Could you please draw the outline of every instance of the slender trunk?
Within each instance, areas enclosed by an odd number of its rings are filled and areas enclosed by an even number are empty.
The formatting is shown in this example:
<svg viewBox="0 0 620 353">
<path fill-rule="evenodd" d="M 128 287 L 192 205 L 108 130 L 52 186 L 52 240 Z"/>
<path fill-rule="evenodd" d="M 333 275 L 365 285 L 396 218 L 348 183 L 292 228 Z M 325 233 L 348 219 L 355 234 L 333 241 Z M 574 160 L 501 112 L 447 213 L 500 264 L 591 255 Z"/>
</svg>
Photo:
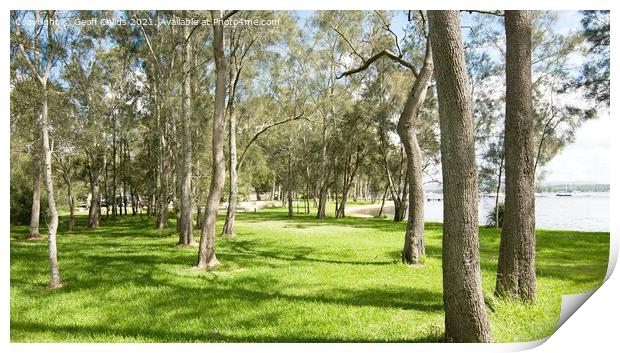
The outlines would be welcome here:
<svg viewBox="0 0 620 353">
<path fill-rule="evenodd" d="M 326 219 L 326 209 L 328 185 L 329 174 L 332 174 L 327 172 L 327 118 L 324 114 L 323 121 L 322 133 L 321 150 L 321 168 L 319 182 L 319 199 L 317 211 L 317 219 Z"/>
<path fill-rule="evenodd" d="M 68 229 L 69 232 L 73 232 L 75 229 L 74 203 L 74 199 L 72 189 L 72 184 L 70 176 L 68 172 L 63 172 L 63 177 L 66 183 L 67 187 L 67 195 L 69 212 Z"/>
<path fill-rule="evenodd" d="M 185 46 L 185 59 L 183 65 L 184 79 L 183 83 L 182 126 L 182 146 L 183 154 L 181 170 L 181 195 L 180 199 L 181 207 L 180 211 L 181 217 L 181 223 L 179 244 L 186 245 L 190 245 L 194 243 L 193 234 L 193 218 L 192 213 L 193 209 L 191 193 L 191 180 L 192 176 L 191 165 L 192 158 L 191 119 L 191 69 L 190 65 L 192 58 L 192 47 L 190 39 L 190 32 L 188 26 L 184 26 L 184 36 L 187 42 Z"/>
<path fill-rule="evenodd" d="M 213 119 L 212 152 L 213 156 L 212 165 L 212 174 L 209 193 L 207 200 L 207 205 L 205 210 L 206 216 L 202 226 L 198 259 L 196 267 L 202 269 L 212 269 L 218 266 L 215 251 L 215 232 L 217 213 L 222 189 L 224 185 L 225 177 L 225 165 L 223 149 L 224 141 L 226 78 L 226 63 L 224 51 L 224 37 L 220 11 L 211 10 L 213 33 L 213 40 L 212 44 L 216 71 L 216 84 Z"/>
<path fill-rule="evenodd" d="M 35 147 L 33 151 L 33 168 L 34 166 L 33 175 L 33 201 L 31 211 L 31 217 L 28 238 L 31 239 L 37 239 L 41 238 L 39 231 L 40 209 L 41 182 L 41 178 L 43 171 L 41 164 L 41 142 L 38 137 L 40 135 L 37 133 L 37 137 L 34 143 Z M 40 130 L 39 126 L 35 127 Z"/>
<path fill-rule="evenodd" d="M 443 238 L 442 243 L 443 296 L 445 315 L 445 339 L 449 342 L 489 342 L 491 338 L 482 288 L 478 232 L 478 203 L 477 172 L 475 152 L 474 127 L 468 81 L 458 11 L 428 11 L 430 34 L 429 38 L 432 45 L 435 68 L 440 120 L 442 176 L 443 180 L 444 210 Z"/>
<path fill-rule="evenodd" d="M 289 136 L 288 160 L 287 158 L 287 187 L 286 185 L 287 192 L 288 214 L 288 218 L 291 219 L 293 218 L 293 208 L 292 185 L 292 140 Z"/>
<path fill-rule="evenodd" d="M 200 228 L 202 224 L 202 208 L 201 206 L 197 206 L 196 221 L 196 228 Z"/>
<path fill-rule="evenodd" d="M 127 173 L 128 151 L 128 143 L 126 139 L 125 138 L 123 152 L 124 150 L 123 159 L 123 164 L 122 168 L 123 174 L 123 198 L 124 214 L 127 215 L 128 198 L 127 197 L 127 178 L 126 171 Z M 133 206 L 133 201 L 132 204 Z"/>
<path fill-rule="evenodd" d="M 359 167 L 361 163 L 361 148 L 362 147 L 358 146 L 355 159 L 356 158 L 355 162 L 351 171 L 349 171 L 350 167 L 350 157 L 345 166 L 345 170 L 343 184 L 343 189 L 341 202 L 339 208 L 337 208 L 336 218 L 345 218 L 345 209 L 349 191 L 356 178 Z"/>
<path fill-rule="evenodd" d="M 502 174 L 504 166 L 503 167 L 504 162 L 504 158 L 503 155 L 500 164 L 496 189 L 495 206 L 495 224 L 497 229 L 501 228 L 501 226 L 499 216 L 499 194 L 501 190 Z"/>
<path fill-rule="evenodd" d="M 416 134 L 415 124 L 418 113 L 426 97 L 427 87 L 432 75 L 433 70 L 431 45 L 427 41 L 427 46 L 424 64 L 415 81 L 406 102 L 398 123 L 397 130 L 405 149 L 407 160 L 407 175 L 409 187 L 408 198 L 408 220 L 405 235 L 404 247 L 402 253 L 402 262 L 408 264 L 418 264 L 421 260 L 425 253 L 424 228 L 424 200 L 422 166 L 422 157 Z"/>
<path fill-rule="evenodd" d="M 116 117 L 114 114 L 113 119 L 113 124 L 114 124 L 113 128 L 112 149 L 112 208 L 112 216 L 114 219 L 117 215 L 117 187 L 116 183 L 117 179 L 117 165 L 116 161 L 117 157 L 116 138 Z M 111 200 L 107 199 L 107 203 L 109 204 Z"/>
<path fill-rule="evenodd" d="M 104 178 L 103 185 L 104 189 L 103 194 L 105 198 L 106 202 L 105 201 L 106 213 L 106 220 L 109 216 L 110 198 L 109 199 L 108 171 L 108 166 L 109 165 L 105 164 L 104 169 Z"/>
<path fill-rule="evenodd" d="M 383 194 L 383 195 L 380 209 L 378 215 L 380 217 L 382 216 L 384 208 L 386 197 L 388 192 L 388 188 L 389 186 L 387 183 Z"/>
<path fill-rule="evenodd" d="M 336 219 L 344 217 L 344 207 L 345 201 L 348 196 L 348 191 L 349 187 L 348 182 L 348 171 L 351 158 L 350 156 L 345 159 L 342 181 L 342 198 L 339 204 L 337 196 L 337 190 L 336 193 L 336 198 L 335 217 Z"/>
<path fill-rule="evenodd" d="M 43 98 L 41 116 L 41 135 L 43 140 L 44 164 L 44 168 L 45 182 L 47 194 L 50 219 L 48 226 L 48 255 L 50 267 L 50 277 L 49 288 L 58 288 L 62 286 L 61 282 L 57 257 L 57 247 L 56 240 L 58 221 L 58 216 L 55 201 L 52 172 L 52 153 L 50 143 L 49 132 L 48 103 L 47 88 L 43 84 Z"/>
<path fill-rule="evenodd" d="M 223 231 L 223 235 L 229 237 L 234 236 L 234 226 L 236 210 L 237 206 L 238 188 L 237 159 L 236 132 L 236 119 L 232 111 L 232 107 L 230 107 L 229 122 L 229 156 L 230 160 L 229 164 L 230 184 L 230 191 L 228 197 L 228 205 L 225 223 Z"/>
<path fill-rule="evenodd" d="M 90 179 L 90 183 L 91 201 L 89 207 L 89 217 L 87 227 L 91 229 L 99 227 L 100 211 L 100 206 L 101 208 L 100 199 L 100 185 L 101 169 L 97 170 L 94 169 L 94 157 L 89 167 L 91 172 Z"/>
<path fill-rule="evenodd" d="M 155 88 L 156 102 L 156 110 L 157 122 L 159 137 L 159 153 L 158 157 L 159 161 L 158 168 L 158 172 L 159 186 L 156 228 L 158 229 L 162 229 L 167 225 L 168 215 L 168 201 L 166 167 L 166 143 L 164 123 L 162 121 L 162 116 L 161 112 L 162 108 L 160 86 L 158 83 Z"/>
<path fill-rule="evenodd" d="M 272 188 L 270 196 L 270 201 L 274 201 L 276 192 L 276 175 L 275 170 L 273 173 Z"/>
<path fill-rule="evenodd" d="M 496 286 L 496 295 L 514 297 L 527 301 L 534 301 L 536 289 L 535 256 L 535 199 L 534 195 L 535 167 L 534 127 L 532 101 L 531 57 L 532 51 L 532 19 L 529 11 L 506 11 L 505 16 L 506 38 L 506 114 L 504 147 L 506 162 L 506 187 L 505 210 L 500 245 Z"/>
<path fill-rule="evenodd" d="M 406 173 L 403 187 L 401 195 L 399 195 L 397 200 L 394 200 L 395 208 L 394 222 L 399 222 L 404 220 L 406 212 L 408 208 L 408 192 L 409 188 L 408 177 L 409 179 L 408 173 Z"/>
</svg>

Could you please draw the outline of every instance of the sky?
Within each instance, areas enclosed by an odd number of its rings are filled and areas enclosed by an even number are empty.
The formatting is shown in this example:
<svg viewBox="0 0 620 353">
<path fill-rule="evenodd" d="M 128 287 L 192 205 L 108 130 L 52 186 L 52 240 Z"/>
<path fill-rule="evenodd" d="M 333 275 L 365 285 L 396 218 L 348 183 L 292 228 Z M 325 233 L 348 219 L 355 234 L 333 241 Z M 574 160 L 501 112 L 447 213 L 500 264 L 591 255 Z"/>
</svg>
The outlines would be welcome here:
<svg viewBox="0 0 620 353">
<path fill-rule="evenodd" d="M 545 183 L 567 183 L 582 182 L 608 184 L 610 183 L 610 142 L 612 127 L 610 115 L 586 122 L 577 130 L 576 139 L 574 143 L 566 147 L 544 168 L 546 172 Z"/>
<path fill-rule="evenodd" d="M 545 183 L 593 183 L 610 184 L 610 143 L 612 127 L 611 118 L 608 111 L 601 111 L 597 119 L 585 122 L 577 131 L 575 142 L 567 146 L 544 167 L 546 174 Z M 558 31 L 563 32 L 579 29 L 581 16 L 577 11 L 559 11 L 559 19 L 556 27 Z"/>
</svg>

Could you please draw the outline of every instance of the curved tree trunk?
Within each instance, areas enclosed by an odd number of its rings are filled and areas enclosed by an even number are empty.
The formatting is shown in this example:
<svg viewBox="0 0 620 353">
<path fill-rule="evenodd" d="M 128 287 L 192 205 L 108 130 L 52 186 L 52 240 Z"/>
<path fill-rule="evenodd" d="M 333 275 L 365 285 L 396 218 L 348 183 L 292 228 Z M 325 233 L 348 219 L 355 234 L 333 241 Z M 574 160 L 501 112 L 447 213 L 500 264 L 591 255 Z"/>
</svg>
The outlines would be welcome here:
<svg viewBox="0 0 620 353">
<path fill-rule="evenodd" d="M 474 132 L 471 98 L 468 94 L 468 81 L 458 11 L 429 11 L 430 40 L 433 48 L 440 118 L 442 174 L 443 178 L 444 214 L 442 257 L 443 283 L 443 296 L 445 315 L 445 337 L 447 342 L 489 342 L 491 338 L 481 283 L 479 244 L 478 235 L 478 198 Z"/>
<path fill-rule="evenodd" d="M 405 149 L 407 160 L 407 174 L 409 186 L 408 197 L 408 220 L 405 235 L 404 247 L 402 253 L 402 262 L 408 264 L 418 264 L 425 253 L 424 228 L 424 199 L 422 167 L 421 162 L 422 157 L 416 134 L 415 123 L 420 108 L 426 98 L 428 84 L 433 71 L 431 44 L 427 42 L 427 46 L 424 64 L 414 84 L 408 97 L 398 123 L 397 130 Z"/>
<path fill-rule="evenodd" d="M 496 295 L 515 297 L 529 301 L 534 300 L 536 289 L 535 256 L 535 199 L 534 195 L 535 165 L 534 125 L 532 103 L 531 57 L 532 43 L 531 38 L 532 20 L 530 11 L 506 11 L 505 16 L 506 38 L 506 116 L 505 129 L 506 191 L 505 210 L 500 245 L 496 286 Z"/>
<path fill-rule="evenodd" d="M 225 116 L 226 74 L 226 63 L 224 51 L 224 45 L 223 22 L 219 11 L 212 10 L 211 15 L 213 22 L 213 27 L 214 35 L 212 44 L 216 69 L 216 85 L 213 120 L 212 151 L 213 155 L 212 166 L 212 174 L 209 193 L 205 210 L 206 216 L 202 226 L 198 258 L 196 267 L 202 269 L 212 269 L 218 266 L 218 263 L 215 252 L 215 231 L 218 208 L 222 189 L 224 185 L 225 177 L 225 164 L 223 151 Z"/>
</svg>

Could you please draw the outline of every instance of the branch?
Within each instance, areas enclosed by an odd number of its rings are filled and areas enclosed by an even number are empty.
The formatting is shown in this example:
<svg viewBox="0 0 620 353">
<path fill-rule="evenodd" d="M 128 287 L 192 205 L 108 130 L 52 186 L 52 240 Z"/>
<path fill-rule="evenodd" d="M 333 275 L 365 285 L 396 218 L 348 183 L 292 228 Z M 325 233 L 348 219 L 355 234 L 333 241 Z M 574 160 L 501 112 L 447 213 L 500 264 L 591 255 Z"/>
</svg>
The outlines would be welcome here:
<svg viewBox="0 0 620 353">
<path fill-rule="evenodd" d="M 502 11 L 498 10 L 493 11 L 479 10 L 461 10 L 470 14 L 475 13 L 491 15 L 503 17 L 504 15 L 504 13 Z"/>
<path fill-rule="evenodd" d="M 146 43 L 149 50 L 155 62 L 155 66 L 158 72 L 158 77 L 159 75 L 160 77 L 161 73 L 159 66 L 159 61 L 154 51 L 150 40 L 148 35 L 147 35 L 143 26 L 140 21 L 137 21 L 141 30 L 145 38 Z M 134 18 L 137 20 L 137 18 L 134 14 Z"/>
<path fill-rule="evenodd" d="M 331 25 L 329 26 L 342 37 L 342 38 L 348 45 L 352 50 L 354 54 L 360 58 L 363 62 L 365 60 L 363 56 L 360 55 L 358 51 L 357 51 L 349 40 L 349 39 L 344 36 L 337 28 Z"/>
<path fill-rule="evenodd" d="M 287 123 L 292 121 L 301 119 L 304 114 L 300 112 L 300 114 L 292 118 L 281 120 L 268 125 L 256 133 L 252 138 L 246 145 L 243 150 L 242 154 L 240 155 L 236 168 L 238 171 L 240 167 L 249 148 L 260 136 L 260 135 L 264 133 L 271 128 L 279 125 Z"/>
<path fill-rule="evenodd" d="M 411 70 L 417 79 L 417 74 L 414 66 L 410 63 L 405 60 L 401 57 L 386 49 L 377 53 L 364 62 L 357 68 L 349 70 L 336 76 L 336 80 L 346 76 L 352 75 L 356 73 L 360 72 L 366 69 L 374 62 L 380 58 L 386 56 L 394 61 L 407 68 Z"/>
<path fill-rule="evenodd" d="M 14 17 L 15 19 L 14 32 L 17 38 L 18 46 L 22 55 L 25 60 L 27 65 L 30 69 L 35 77 L 41 83 L 43 82 L 42 78 L 39 74 L 38 70 L 37 69 L 28 56 L 21 40 L 20 41 L 21 34 L 20 27 L 17 23 L 17 16 L 14 12 L 15 16 Z"/>
<path fill-rule="evenodd" d="M 239 10 L 229 10 L 224 13 L 222 17 L 222 20 L 225 21 L 229 18 L 235 14 L 239 12 Z"/>
<path fill-rule="evenodd" d="M 391 30 L 390 25 L 387 21 L 378 11 L 374 11 L 376 15 L 380 18 L 383 23 L 383 28 L 392 34 L 397 49 L 400 57 L 401 55 L 402 57 L 401 47 L 400 49 L 398 36 Z"/>
</svg>

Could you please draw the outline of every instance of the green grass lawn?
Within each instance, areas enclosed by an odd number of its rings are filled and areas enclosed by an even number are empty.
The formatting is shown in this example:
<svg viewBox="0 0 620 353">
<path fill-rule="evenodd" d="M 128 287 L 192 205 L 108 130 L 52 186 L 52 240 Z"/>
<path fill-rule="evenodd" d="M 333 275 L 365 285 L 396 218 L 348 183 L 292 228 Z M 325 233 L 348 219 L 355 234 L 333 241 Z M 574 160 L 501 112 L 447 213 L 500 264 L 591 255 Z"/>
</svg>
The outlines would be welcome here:
<svg viewBox="0 0 620 353">
<path fill-rule="evenodd" d="M 441 224 L 426 224 L 427 256 L 423 266 L 411 267 L 399 263 L 405 224 L 388 220 L 352 218 L 318 221 L 311 215 L 295 215 L 296 219 L 288 220 L 284 209 L 270 209 L 255 213 L 238 214 L 236 239 L 217 239 L 217 254 L 222 266 L 212 272 L 192 270 L 198 249 L 175 247 L 174 225 L 162 233 L 153 229 L 153 219 L 128 216 L 103 221 L 100 230 L 84 231 L 85 217 L 78 218 L 79 231 L 72 234 L 61 232 L 58 239 L 60 267 L 64 288 L 52 291 L 44 288 L 48 281 L 47 245 L 45 240 L 25 241 L 26 227 L 11 227 L 10 331 L 12 342 L 324 342 L 431 342 L 442 341 L 443 319 L 441 261 Z M 609 248 L 609 233 L 588 233 L 568 231 L 537 231 L 538 296 L 534 304 L 522 305 L 493 298 L 499 236 L 496 230 L 483 228 L 480 235 L 482 277 L 494 341 L 504 342 L 534 340 L 550 335 L 558 322 L 562 295 L 590 290 L 600 285 L 606 272 Z"/>
</svg>

